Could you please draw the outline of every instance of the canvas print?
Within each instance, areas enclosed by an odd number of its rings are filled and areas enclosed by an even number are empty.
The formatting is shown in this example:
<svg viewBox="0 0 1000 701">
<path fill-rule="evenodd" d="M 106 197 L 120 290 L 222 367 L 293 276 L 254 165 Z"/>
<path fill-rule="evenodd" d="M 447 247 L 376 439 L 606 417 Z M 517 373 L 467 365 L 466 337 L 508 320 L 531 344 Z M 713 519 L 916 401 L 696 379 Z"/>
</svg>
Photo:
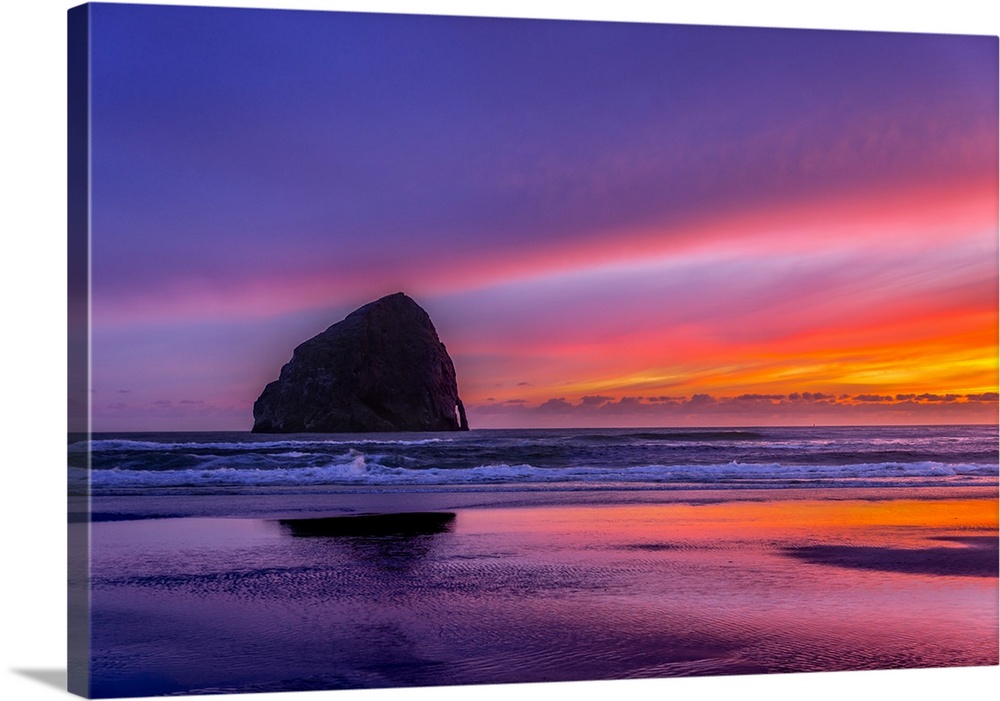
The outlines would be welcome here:
<svg viewBox="0 0 1000 701">
<path fill-rule="evenodd" d="M 101 698 L 998 665 L 998 37 L 93 3 L 70 10 L 69 518 L 70 690 Z"/>
</svg>

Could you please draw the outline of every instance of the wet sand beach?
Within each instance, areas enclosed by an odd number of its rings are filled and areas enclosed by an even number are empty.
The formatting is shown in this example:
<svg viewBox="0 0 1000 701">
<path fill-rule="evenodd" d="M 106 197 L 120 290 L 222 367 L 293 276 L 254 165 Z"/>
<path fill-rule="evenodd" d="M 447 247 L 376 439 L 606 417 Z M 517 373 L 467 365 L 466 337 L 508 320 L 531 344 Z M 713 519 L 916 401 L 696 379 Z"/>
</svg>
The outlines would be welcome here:
<svg viewBox="0 0 1000 701">
<path fill-rule="evenodd" d="M 93 524 L 94 695 L 105 696 L 407 686 L 978 665 L 997 665 L 997 501 L 995 489 L 922 488 L 664 492 L 460 493 L 246 497 L 191 499 L 185 517 L 141 518 L 171 512 L 170 497 L 110 497 L 95 504 L 94 511 L 111 515 Z"/>
</svg>

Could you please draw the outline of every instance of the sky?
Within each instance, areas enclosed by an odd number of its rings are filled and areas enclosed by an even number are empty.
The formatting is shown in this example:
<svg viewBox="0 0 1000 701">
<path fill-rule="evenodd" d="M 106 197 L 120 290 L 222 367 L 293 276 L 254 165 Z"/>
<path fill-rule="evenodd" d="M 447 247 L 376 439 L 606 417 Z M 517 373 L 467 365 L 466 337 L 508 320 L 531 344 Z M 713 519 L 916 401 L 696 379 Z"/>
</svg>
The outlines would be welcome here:
<svg viewBox="0 0 1000 701">
<path fill-rule="evenodd" d="M 92 5 L 91 59 L 92 409 L 94 430 L 247 430 L 252 424 L 252 403 L 298 344 L 379 296 L 404 290 L 428 311 L 454 362 L 472 427 L 726 425 L 997 422 L 998 62 L 996 37 L 118 5 Z"/>
</svg>

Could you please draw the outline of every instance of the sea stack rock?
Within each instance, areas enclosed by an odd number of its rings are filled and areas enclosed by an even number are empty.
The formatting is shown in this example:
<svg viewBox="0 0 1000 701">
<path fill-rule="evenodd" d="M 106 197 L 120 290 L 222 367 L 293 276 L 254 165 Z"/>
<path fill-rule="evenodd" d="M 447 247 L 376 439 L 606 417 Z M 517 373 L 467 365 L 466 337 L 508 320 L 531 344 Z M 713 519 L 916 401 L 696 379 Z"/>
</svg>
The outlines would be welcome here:
<svg viewBox="0 0 1000 701">
<path fill-rule="evenodd" d="M 254 433 L 447 431 L 468 429 L 464 408 L 458 394 L 454 366 L 427 313 L 411 298 L 400 292 L 366 304 L 323 332 L 295 348 L 291 360 L 281 369 L 279 379 L 268 384 L 254 404 Z"/>
</svg>

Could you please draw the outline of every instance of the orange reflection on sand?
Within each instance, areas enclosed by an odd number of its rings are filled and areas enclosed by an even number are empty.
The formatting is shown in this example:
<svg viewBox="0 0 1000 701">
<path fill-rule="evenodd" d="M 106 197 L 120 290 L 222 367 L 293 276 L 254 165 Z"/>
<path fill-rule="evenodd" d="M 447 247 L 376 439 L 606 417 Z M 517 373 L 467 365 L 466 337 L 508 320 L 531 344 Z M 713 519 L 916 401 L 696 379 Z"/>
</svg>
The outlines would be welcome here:
<svg viewBox="0 0 1000 701">
<path fill-rule="evenodd" d="M 997 498 L 881 498 L 869 500 L 854 499 L 782 498 L 722 502 L 550 507 L 542 509 L 501 509 L 471 510 L 463 513 L 459 528 L 466 532 L 503 532 L 551 541 L 563 539 L 592 546 L 611 545 L 626 541 L 658 541 L 683 542 L 691 545 L 750 540 L 789 544 L 820 540 L 845 543 L 888 544 L 919 544 L 927 538 L 974 533 L 997 533 Z"/>
</svg>

